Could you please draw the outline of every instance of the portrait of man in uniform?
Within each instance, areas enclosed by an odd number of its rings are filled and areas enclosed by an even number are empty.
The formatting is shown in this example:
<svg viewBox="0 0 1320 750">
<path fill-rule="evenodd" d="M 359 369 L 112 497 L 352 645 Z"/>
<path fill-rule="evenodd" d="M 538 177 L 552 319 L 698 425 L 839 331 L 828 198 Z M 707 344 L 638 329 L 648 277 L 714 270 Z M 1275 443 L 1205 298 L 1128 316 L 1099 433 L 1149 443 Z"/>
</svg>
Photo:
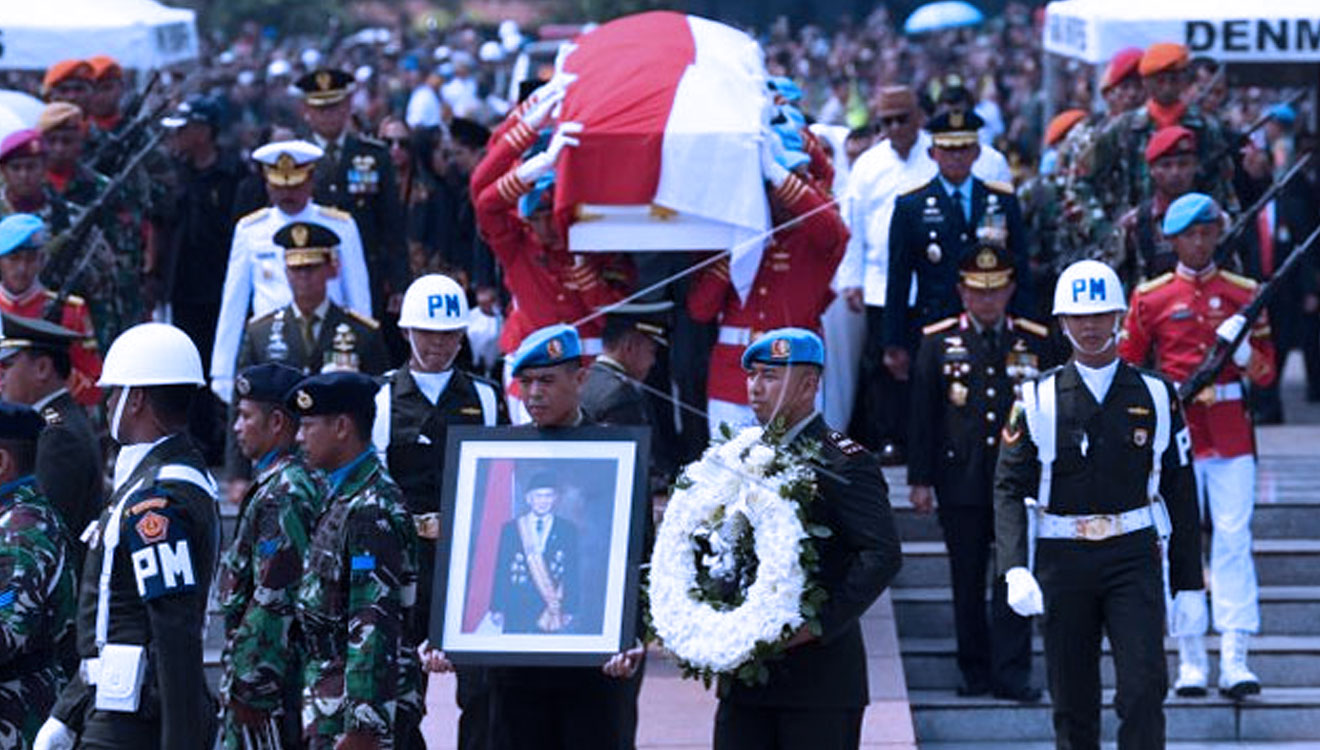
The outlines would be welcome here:
<svg viewBox="0 0 1320 750">
<path fill-rule="evenodd" d="M 558 480 L 552 473 L 541 471 L 528 482 L 524 498 L 525 512 L 504 524 L 501 531 L 490 612 L 493 622 L 507 633 L 547 633 L 572 632 L 579 590 L 578 572 L 579 568 L 577 529 L 571 521 L 554 512 L 561 495 Z"/>
</svg>

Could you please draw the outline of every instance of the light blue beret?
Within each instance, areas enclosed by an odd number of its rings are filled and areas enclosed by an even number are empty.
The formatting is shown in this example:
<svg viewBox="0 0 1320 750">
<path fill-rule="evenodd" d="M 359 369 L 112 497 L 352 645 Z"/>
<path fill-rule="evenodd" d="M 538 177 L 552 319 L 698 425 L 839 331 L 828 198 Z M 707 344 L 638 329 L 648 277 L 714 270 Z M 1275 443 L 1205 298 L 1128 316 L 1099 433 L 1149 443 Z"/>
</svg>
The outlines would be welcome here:
<svg viewBox="0 0 1320 750">
<path fill-rule="evenodd" d="M 25 213 L 14 213 L 0 221 L 0 257 L 32 245 L 34 250 L 43 240 L 43 232 L 45 225 L 42 219 L 34 215 Z"/>
<path fill-rule="evenodd" d="M 580 359 L 582 353 L 579 335 L 574 327 L 566 324 L 557 324 L 536 330 L 526 337 L 511 358 L 511 371 L 516 376 L 522 369 L 548 367 Z"/>
<path fill-rule="evenodd" d="M 1220 209 L 1215 200 L 1206 194 L 1193 192 L 1183 195 L 1171 203 L 1166 211 L 1163 223 L 1163 232 L 1166 237 L 1176 236 L 1194 224 L 1219 222 L 1220 218 Z"/>
<path fill-rule="evenodd" d="M 799 86 L 790 78 L 783 76 L 775 76 L 769 78 L 767 82 L 768 87 L 792 103 L 796 103 L 802 99 L 803 93 Z"/>
<path fill-rule="evenodd" d="M 824 346 L 821 338 L 812 331 L 801 328 L 781 328 L 765 332 L 744 350 L 741 362 L 743 368 L 748 370 L 753 363 L 776 365 L 809 364 L 824 367 Z"/>
</svg>

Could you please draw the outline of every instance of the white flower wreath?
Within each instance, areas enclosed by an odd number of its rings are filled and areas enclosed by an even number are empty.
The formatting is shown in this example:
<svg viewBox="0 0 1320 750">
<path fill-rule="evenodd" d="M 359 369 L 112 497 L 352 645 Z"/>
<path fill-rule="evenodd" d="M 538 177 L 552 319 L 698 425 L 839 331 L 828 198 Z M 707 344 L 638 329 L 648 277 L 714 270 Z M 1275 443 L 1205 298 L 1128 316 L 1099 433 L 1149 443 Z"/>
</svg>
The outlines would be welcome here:
<svg viewBox="0 0 1320 750">
<path fill-rule="evenodd" d="M 806 623 L 810 627 L 824 592 L 810 585 L 809 572 L 816 555 L 807 543 L 813 534 L 803 521 L 801 504 L 815 495 L 815 474 L 801 455 L 761 442 L 762 428 L 752 426 L 723 444 L 712 446 L 699 460 L 686 468 L 668 504 L 654 546 L 648 591 L 652 629 L 663 646 L 676 656 L 687 674 L 708 680 L 717 674 L 735 673 L 747 682 L 762 682 L 769 676 L 761 662 L 773 657 L 792 634 Z M 704 596 L 698 583 L 699 565 L 710 575 L 721 576 L 732 569 L 732 548 L 747 533 L 739 514 L 750 528 L 756 562 L 754 580 L 740 589 L 741 602 L 731 608 Z M 705 537 L 707 551 L 713 546 L 716 554 L 703 554 L 696 537 Z M 719 534 L 732 524 L 731 539 L 721 540 Z"/>
</svg>

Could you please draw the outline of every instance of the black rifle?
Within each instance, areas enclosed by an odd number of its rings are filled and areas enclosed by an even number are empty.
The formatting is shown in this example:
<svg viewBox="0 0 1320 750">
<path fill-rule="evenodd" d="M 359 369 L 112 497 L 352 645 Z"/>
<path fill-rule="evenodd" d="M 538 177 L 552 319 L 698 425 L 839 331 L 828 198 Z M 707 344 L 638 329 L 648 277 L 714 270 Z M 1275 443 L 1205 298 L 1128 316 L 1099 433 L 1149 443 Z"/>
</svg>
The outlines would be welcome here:
<svg viewBox="0 0 1320 750">
<path fill-rule="evenodd" d="M 1304 242 L 1297 246 L 1269 280 L 1260 286 L 1255 297 L 1237 313 L 1245 317 L 1245 323 L 1232 341 L 1226 341 L 1217 336 L 1213 347 L 1195 371 L 1178 387 L 1178 397 L 1185 403 L 1190 403 L 1201 390 L 1212 384 L 1229 360 L 1230 356 L 1250 333 L 1253 323 L 1273 296 L 1277 293 L 1283 280 L 1296 268 L 1301 265 L 1302 258 L 1311 250 L 1320 238 L 1320 227 L 1317 227 Z"/>
<path fill-rule="evenodd" d="M 77 246 L 85 241 L 103 212 L 110 206 L 110 199 L 119 192 L 146 156 L 153 151 L 163 136 L 163 132 L 156 132 L 102 190 L 71 226 L 49 241 L 42 250 L 42 254 L 50 261 L 58 260 L 68 248 Z M 91 261 L 95 248 L 94 244 L 82 249 L 81 255 L 66 274 L 55 297 L 48 302 L 44 316 L 50 322 L 59 322 L 64 304 L 79 278 Z"/>
<path fill-rule="evenodd" d="M 159 70 L 153 70 L 152 74 L 144 88 L 135 94 L 121 114 L 121 121 L 128 123 L 117 131 L 108 133 L 106 138 L 99 144 L 98 148 L 87 157 L 85 161 L 93 170 L 103 173 L 114 172 L 114 160 L 121 146 L 130 142 L 148 121 L 159 113 L 155 111 L 143 114 L 141 111 L 151 93 L 160 81 L 161 75 Z"/>
<path fill-rule="evenodd" d="M 1215 260 L 1221 264 L 1226 260 L 1231 250 L 1231 246 L 1254 223 L 1256 214 L 1272 200 L 1291 182 L 1299 175 L 1309 162 L 1315 152 L 1308 151 L 1300 157 L 1292 167 L 1269 187 L 1255 202 L 1239 215 L 1232 225 L 1224 232 L 1216 247 Z"/>
<path fill-rule="evenodd" d="M 1262 127 L 1271 119 L 1272 115 L 1268 110 L 1262 114 L 1244 131 L 1229 139 L 1228 144 L 1203 161 L 1205 165 L 1214 165 L 1224 158 L 1231 155 L 1243 146 L 1249 138 L 1253 134 Z M 1303 90 L 1283 103 L 1289 106 L 1294 106 L 1306 96 L 1309 91 Z"/>
</svg>

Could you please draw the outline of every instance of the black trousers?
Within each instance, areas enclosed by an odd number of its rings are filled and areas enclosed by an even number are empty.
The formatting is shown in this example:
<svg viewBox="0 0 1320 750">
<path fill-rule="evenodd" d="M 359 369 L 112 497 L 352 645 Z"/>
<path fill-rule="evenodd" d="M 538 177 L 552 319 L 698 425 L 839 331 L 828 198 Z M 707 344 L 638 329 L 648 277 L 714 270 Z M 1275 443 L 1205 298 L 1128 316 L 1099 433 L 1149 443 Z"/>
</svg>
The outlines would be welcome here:
<svg viewBox="0 0 1320 750">
<path fill-rule="evenodd" d="M 1163 641 L 1165 614 L 1160 549 L 1153 531 L 1145 530 L 1101 542 L 1042 540 L 1037 551 L 1037 574 L 1044 596 L 1044 631 L 1048 680 L 1053 703 L 1053 720 L 1058 750 L 1095 750 L 1099 749 L 1101 693 L 1100 660 L 1102 635 L 1108 635 L 1117 669 L 1115 707 L 1119 718 L 1118 743 L 1119 750 L 1162 750 L 1165 745 L 1165 719 L 1162 705 L 1169 686 Z"/>
<path fill-rule="evenodd" d="M 864 708 L 790 708 L 741 705 L 721 700 L 716 714 L 713 750 L 858 750 Z"/>
<path fill-rule="evenodd" d="M 941 504 L 938 508 L 938 515 L 949 556 L 953 591 L 958 664 L 966 686 L 979 691 L 988 690 L 1018 692 L 1029 685 L 1031 669 L 1031 621 L 1014 613 L 1006 602 L 1006 584 L 1003 576 L 996 576 L 991 591 L 989 618 L 986 606 L 987 580 L 994 542 L 994 514 L 991 506 L 952 506 Z"/>
<path fill-rule="evenodd" d="M 458 750 L 490 750 L 495 747 L 492 736 L 495 729 L 491 721 L 491 692 L 486 668 L 479 666 L 458 666 L 456 670 L 456 701 L 461 711 L 458 724 Z"/>
<path fill-rule="evenodd" d="M 884 350 L 882 336 L 885 308 L 878 306 L 866 306 L 867 331 L 859 378 L 859 400 L 854 409 L 853 428 L 848 432 L 873 450 L 888 442 L 901 446 L 906 443 L 908 421 L 909 381 L 897 381 L 885 366 L 883 360 Z"/>
<path fill-rule="evenodd" d="M 630 701 L 634 703 L 631 713 L 635 717 L 635 691 L 626 681 L 608 677 L 597 668 L 544 668 L 538 679 L 527 680 L 509 679 L 506 670 L 491 675 L 491 701 L 492 723 L 501 729 L 496 746 L 502 750 L 618 750 L 626 746 L 629 714 L 625 704 Z M 563 680 L 553 679 L 562 674 Z"/>
</svg>

